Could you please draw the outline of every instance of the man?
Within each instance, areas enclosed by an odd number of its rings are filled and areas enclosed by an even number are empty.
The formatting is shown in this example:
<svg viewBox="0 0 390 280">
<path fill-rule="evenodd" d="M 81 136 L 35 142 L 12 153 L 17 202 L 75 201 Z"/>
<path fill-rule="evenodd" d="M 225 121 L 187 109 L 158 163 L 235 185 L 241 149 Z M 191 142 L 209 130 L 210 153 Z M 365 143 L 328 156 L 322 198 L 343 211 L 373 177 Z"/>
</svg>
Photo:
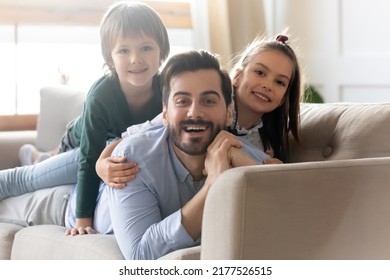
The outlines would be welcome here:
<svg viewBox="0 0 390 280">
<path fill-rule="evenodd" d="M 259 164 L 268 156 L 254 147 L 241 142 L 235 136 L 223 130 L 232 122 L 231 95 L 231 83 L 227 72 L 222 70 L 217 59 L 206 51 L 191 51 L 176 55 L 168 61 L 161 75 L 163 87 L 163 110 L 162 117 L 164 126 L 157 126 L 124 139 L 114 150 L 113 156 L 124 156 L 130 161 L 137 162 L 140 170 L 135 179 L 127 183 L 127 187 L 120 189 L 106 187 L 104 195 L 107 196 L 113 230 L 122 253 L 126 259 L 156 259 L 170 252 L 199 244 L 204 203 L 209 189 L 220 174 L 231 167 Z"/>
</svg>

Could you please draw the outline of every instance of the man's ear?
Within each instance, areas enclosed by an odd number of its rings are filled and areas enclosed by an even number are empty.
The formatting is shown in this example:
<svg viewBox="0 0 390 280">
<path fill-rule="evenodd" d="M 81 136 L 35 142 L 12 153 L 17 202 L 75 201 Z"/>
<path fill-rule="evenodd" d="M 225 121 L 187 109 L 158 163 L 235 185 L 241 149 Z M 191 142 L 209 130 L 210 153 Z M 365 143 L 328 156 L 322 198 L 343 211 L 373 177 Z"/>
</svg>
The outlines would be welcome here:
<svg viewBox="0 0 390 280">
<path fill-rule="evenodd" d="M 168 125 L 167 109 L 168 108 L 164 105 L 163 104 L 162 116 L 162 120 L 165 127 L 169 126 Z"/>
<path fill-rule="evenodd" d="M 227 108 L 226 117 L 226 121 L 225 125 L 228 127 L 231 126 L 231 125 L 233 121 L 233 111 L 232 104 L 230 104 Z"/>
</svg>

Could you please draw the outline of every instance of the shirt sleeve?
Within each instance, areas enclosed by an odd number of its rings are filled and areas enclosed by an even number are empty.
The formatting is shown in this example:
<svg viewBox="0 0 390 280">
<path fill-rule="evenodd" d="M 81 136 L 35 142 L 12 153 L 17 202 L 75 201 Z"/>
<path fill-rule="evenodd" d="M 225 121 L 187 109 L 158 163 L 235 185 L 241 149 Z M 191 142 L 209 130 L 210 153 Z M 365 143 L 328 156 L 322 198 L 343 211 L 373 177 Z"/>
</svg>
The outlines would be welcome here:
<svg viewBox="0 0 390 280">
<path fill-rule="evenodd" d="M 246 155 L 247 155 L 251 158 L 259 165 L 263 164 L 263 161 L 268 158 L 270 158 L 270 156 L 264 152 L 260 150 L 256 147 L 248 143 L 241 140 L 243 142 L 243 146 L 242 149 Z"/>
<path fill-rule="evenodd" d="M 144 122 L 144 123 L 133 125 L 127 128 L 125 132 L 122 133 L 121 137 L 124 138 L 128 137 L 129 135 L 133 135 L 144 130 L 149 129 L 154 127 L 157 128 L 163 125 L 162 119 L 162 115 L 160 112 L 160 114 L 156 116 L 153 120 Z"/>
<path fill-rule="evenodd" d="M 149 173 L 141 168 L 135 179 L 127 183 L 126 187 L 121 189 L 106 187 L 111 220 L 113 228 L 117 241 L 122 253 L 126 259 L 156 259 L 173 251 L 197 245 L 197 242 L 190 237 L 181 223 L 182 218 L 180 209 L 165 217 L 162 217 L 160 207 L 164 203 L 154 190 L 153 186 L 148 186 L 143 177 L 150 176 Z M 130 145 L 126 139 L 114 150 L 113 155 L 126 155 L 123 146 Z M 165 186 L 157 186 L 162 188 Z"/>
<path fill-rule="evenodd" d="M 106 187 L 108 197 L 110 213 L 113 228 L 117 241 L 122 253 L 126 259 L 156 259 L 170 252 L 183 248 L 190 247 L 196 245 L 184 228 L 181 223 L 181 208 L 164 219 L 161 217 L 158 200 L 152 192 L 139 180 L 135 179 L 122 189 L 117 189 Z"/>
</svg>

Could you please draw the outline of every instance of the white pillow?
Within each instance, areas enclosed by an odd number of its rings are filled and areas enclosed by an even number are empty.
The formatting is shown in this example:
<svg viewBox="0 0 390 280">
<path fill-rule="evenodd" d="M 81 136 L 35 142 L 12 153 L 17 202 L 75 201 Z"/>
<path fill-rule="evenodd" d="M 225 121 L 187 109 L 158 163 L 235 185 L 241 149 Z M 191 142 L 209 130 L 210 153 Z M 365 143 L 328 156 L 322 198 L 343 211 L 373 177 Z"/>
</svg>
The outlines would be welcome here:
<svg viewBox="0 0 390 280">
<path fill-rule="evenodd" d="M 76 117 L 81 114 L 83 108 L 83 104 L 86 97 L 86 93 L 68 88 L 69 87 L 43 87 L 40 92 L 40 111 L 37 126 L 37 140 L 36 145 L 39 150 L 44 151 L 50 151 L 57 147 L 60 143 L 60 141 L 65 131 L 67 124 Z"/>
</svg>

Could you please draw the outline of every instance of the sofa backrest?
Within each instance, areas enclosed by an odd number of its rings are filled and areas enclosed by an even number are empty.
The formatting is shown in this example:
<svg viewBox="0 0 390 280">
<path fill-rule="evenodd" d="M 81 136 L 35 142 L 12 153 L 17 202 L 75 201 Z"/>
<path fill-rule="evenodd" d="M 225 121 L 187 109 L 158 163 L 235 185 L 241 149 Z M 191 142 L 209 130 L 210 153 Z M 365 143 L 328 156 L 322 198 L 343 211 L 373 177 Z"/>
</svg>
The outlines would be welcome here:
<svg viewBox="0 0 390 280">
<path fill-rule="evenodd" d="M 301 145 L 291 141 L 290 162 L 298 162 L 317 161 L 374 157 L 390 156 L 390 103 L 334 103 L 316 104 L 302 103 L 301 108 L 301 123 L 300 127 Z M 87 93 L 64 87 L 45 87 L 41 89 L 40 113 L 37 126 L 37 147 L 43 151 L 49 151 L 57 147 L 68 123 L 82 112 L 84 101 Z"/>
<path fill-rule="evenodd" d="M 349 159 L 390 156 L 390 103 L 327 103 L 323 104 L 301 104 L 301 146 L 292 141 L 290 156 L 290 162 L 296 162 L 319 161 L 330 160 Z"/>
<path fill-rule="evenodd" d="M 86 94 L 85 92 L 74 90 L 67 87 L 43 87 L 40 92 L 40 112 L 37 125 L 37 138 L 36 145 L 39 150 L 44 151 L 49 151 L 54 149 L 59 145 L 66 128 L 66 125 L 74 118 L 81 114 Z"/>
</svg>

